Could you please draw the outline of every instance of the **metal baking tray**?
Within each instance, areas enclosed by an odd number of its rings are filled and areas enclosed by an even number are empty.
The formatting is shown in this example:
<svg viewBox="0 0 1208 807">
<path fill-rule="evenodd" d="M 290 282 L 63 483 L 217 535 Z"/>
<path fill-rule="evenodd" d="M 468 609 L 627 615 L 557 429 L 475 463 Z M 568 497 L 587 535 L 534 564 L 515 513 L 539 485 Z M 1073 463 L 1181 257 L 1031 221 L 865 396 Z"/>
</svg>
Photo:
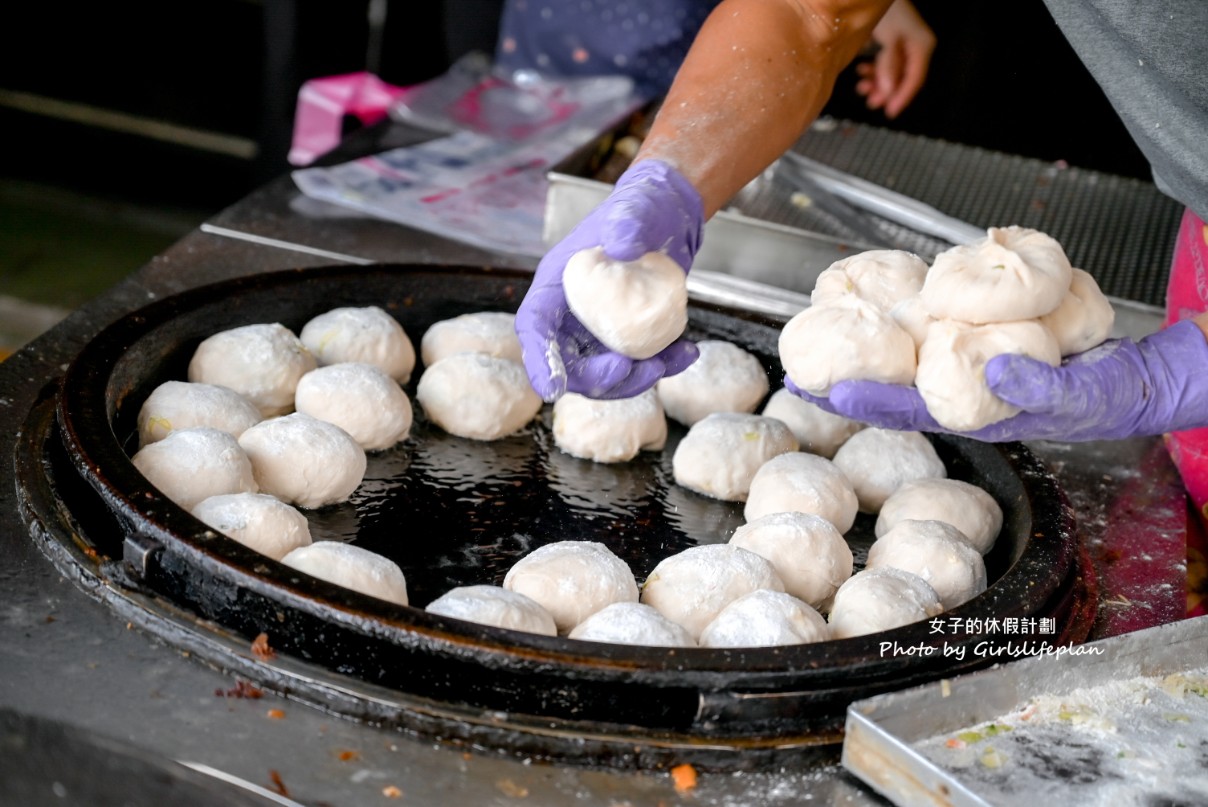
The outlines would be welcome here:
<svg viewBox="0 0 1208 807">
<path fill-rule="evenodd" d="M 1044 653 L 969 674 L 854 702 L 849 708 L 841 764 L 899 807 L 980 807 L 1041 804 L 1184 805 L 1208 803 L 1208 691 L 1208 617 L 1198 617 L 1068 648 L 1066 654 Z M 1197 673 L 1195 685 L 1179 698 L 1170 696 L 1171 677 Z M 1015 650 L 1023 650 L 1027 636 L 1018 636 Z"/>
</svg>

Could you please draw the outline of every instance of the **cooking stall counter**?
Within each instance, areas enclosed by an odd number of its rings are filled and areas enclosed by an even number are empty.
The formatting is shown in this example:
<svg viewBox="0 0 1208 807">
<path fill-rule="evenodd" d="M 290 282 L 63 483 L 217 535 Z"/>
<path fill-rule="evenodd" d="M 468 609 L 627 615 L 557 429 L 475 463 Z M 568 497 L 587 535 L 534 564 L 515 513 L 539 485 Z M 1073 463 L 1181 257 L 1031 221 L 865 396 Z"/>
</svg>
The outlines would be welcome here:
<svg viewBox="0 0 1208 807">
<path fill-rule="evenodd" d="M 57 386 L 76 357 L 106 326 L 156 302 L 213 283 L 347 264 L 527 268 L 527 259 L 486 252 L 392 224 L 364 219 L 304 198 L 282 177 L 219 215 L 0 365 L 3 454 L 15 472 L 1 494 L 6 563 L 0 573 L 0 670 L 4 670 L 1 706 L 27 719 L 11 721 L 12 732 L 30 736 L 29 720 L 48 721 L 72 734 L 113 738 L 151 759 L 181 760 L 216 769 L 303 803 L 363 803 L 400 796 L 412 803 L 675 803 L 688 798 L 667 771 L 585 766 L 538 759 L 464 737 L 461 743 L 440 742 L 435 731 L 409 731 L 341 717 L 339 703 L 367 699 L 322 680 L 328 712 L 316 707 L 305 667 L 280 656 L 268 662 L 245 639 L 214 624 L 186 630 L 193 617 L 182 609 L 142 610 L 137 596 L 116 597 L 104 575 L 121 567 L 98 565 L 100 577 L 64 559 L 86 543 L 72 537 L 97 528 L 55 501 L 68 495 L 37 479 L 68 479 L 68 469 L 30 450 L 40 428 L 49 428 Z M 1185 504 L 1178 478 L 1156 440 L 1137 440 L 1111 444 L 1030 446 L 1067 496 L 1077 523 L 1077 541 L 1099 590 L 1097 616 L 1090 637 L 1105 636 L 1179 619 L 1183 609 Z M 798 803 L 804 794 L 846 803 L 879 804 L 878 799 L 837 768 L 837 753 L 732 772 L 702 772 L 689 797 L 697 804 Z M 94 780 L 138 792 L 130 778 L 116 781 L 98 774 Z"/>
</svg>

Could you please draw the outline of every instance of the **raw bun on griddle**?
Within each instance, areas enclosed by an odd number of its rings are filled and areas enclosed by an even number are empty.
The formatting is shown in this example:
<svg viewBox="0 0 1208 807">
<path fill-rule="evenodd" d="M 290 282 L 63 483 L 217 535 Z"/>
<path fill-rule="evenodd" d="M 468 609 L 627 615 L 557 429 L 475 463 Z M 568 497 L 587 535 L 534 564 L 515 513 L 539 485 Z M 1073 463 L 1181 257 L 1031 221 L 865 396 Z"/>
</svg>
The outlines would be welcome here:
<svg viewBox="0 0 1208 807">
<path fill-rule="evenodd" d="M 668 619 L 653 607 L 636 602 L 618 602 L 607 606 L 590 616 L 570 631 L 568 638 L 589 641 L 619 644 L 670 647 L 696 647 L 696 642 L 686 629 Z"/>
<path fill-rule="evenodd" d="M 772 394 L 762 411 L 762 416 L 775 418 L 788 425 L 802 450 L 830 459 L 847 438 L 866 427 L 863 423 L 827 411 L 818 406 L 795 395 L 787 389 L 781 388 Z"/>
<path fill-rule="evenodd" d="M 761 589 L 738 598 L 725 607 L 701 632 L 700 646 L 714 648 L 757 647 L 801 644 L 828 640 L 829 636 L 828 624 L 815 609 L 790 594 Z"/>
<path fill-rule="evenodd" d="M 347 432 L 337 426 L 302 413 L 293 414 L 265 421 L 245 431 L 239 439 L 239 444 L 250 458 L 256 479 L 261 491 L 302 508 L 317 508 L 347 500 L 362 481 L 367 467 L 366 453 Z"/>
<path fill-rule="evenodd" d="M 949 319 L 978 324 L 1032 319 L 1050 313 L 1059 306 L 1071 285 L 1072 267 L 1061 245 L 1053 238 L 1036 230 L 1015 226 L 989 229 L 986 237 L 972 243 L 954 247 L 937 255 L 927 275 L 920 295 L 927 311 L 938 319 Z"/>
<path fill-rule="evenodd" d="M 557 630 L 553 617 L 540 604 L 523 594 L 497 586 L 485 585 L 471 585 L 452 589 L 431 602 L 424 610 L 430 613 L 501 628 L 550 636 L 556 635 Z"/>
<path fill-rule="evenodd" d="M 664 559 L 653 569 L 642 589 L 640 601 L 653 607 L 667 618 L 685 628 L 696 641 L 705 627 L 724 608 L 739 597 L 759 589 L 783 591 L 784 587 L 770 562 L 750 551 L 727 544 L 708 544 L 691 547 Z"/>
<path fill-rule="evenodd" d="M 831 522 L 821 516 L 799 512 L 780 512 L 766 515 L 739 527 L 729 540 L 729 544 L 754 552 L 770 562 L 784 585 L 786 592 L 817 609 L 829 603 L 838 587 L 853 574 L 853 555 L 843 536 Z"/>
<path fill-rule="evenodd" d="M 814 395 L 826 395 L 836 382 L 851 379 L 865 379 L 894 384 L 909 384 L 913 381 L 916 367 L 915 341 L 889 314 L 853 295 L 825 306 L 811 306 L 793 317 L 784 327 L 779 338 L 779 356 L 789 378 L 800 388 Z"/>
<path fill-rule="evenodd" d="M 144 447 L 133 455 L 132 463 L 147 480 L 169 499 L 187 510 L 210 496 L 229 493 L 254 492 L 258 490 L 251 463 L 235 437 L 224 431 L 207 427 L 174 430 L 163 439 Z"/>
<path fill-rule="evenodd" d="M 574 393 L 566 393 L 556 401 L 553 407 L 553 433 L 555 444 L 563 451 L 574 456 L 603 463 L 623 462 L 632 459 L 641 451 L 658 451 L 664 447 L 668 430 L 663 408 L 654 389 L 649 389 L 635 397 L 624 399 L 596 400 Z"/>
<path fill-rule="evenodd" d="M 934 520 L 948 523 L 957 528 L 974 548 L 984 555 L 993 547 L 1003 523 L 1003 511 L 992 496 L 982 488 L 961 480 L 933 478 L 906 482 L 884 502 L 874 528 L 878 539 L 904 520 Z"/>
<path fill-rule="evenodd" d="M 561 541 L 542 546 L 517 561 L 508 571 L 503 582 L 504 588 L 524 594 L 540 604 L 552 615 L 559 631 L 566 633 L 594 613 L 615 602 L 638 602 L 639 594 L 635 578 L 627 564 L 601 543 L 585 541 Z"/>
<path fill-rule="evenodd" d="M 754 355 L 732 343 L 719 340 L 704 340 L 697 343 L 699 357 L 692 365 L 677 375 L 660 379 L 657 385 L 658 394 L 668 416 L 686 426 L 691 426 L 713 412 L 753 413 L 770 388 L 766 371 Z"/>
<path fill-rule="evenodd" d="M 634 261 L 620 261 L 610 258 L 599 246 L 576 252 L 566 263 L 562 283 L 568 306 L 577 319 L 606 347 L 628 357 L 642 359 L 653 357 L 680 337 L 688 323 L 686 272 L 665 253 L 651 252 Z"/>
<path fill-rule="evenodd" d="M 927 582 L 917 575 L 897 568 L 886 567 L 877 569 L 866 569 L 852 576 L 836 593 L 828 618 L 831 638 L 840 639 L 875 633 L 914 623 L 937 615 L 944 610 L 940 598 Z"/>
<path fill-rule="evenodd" d="M 297 411 L 336 425 L 348 432 L 365 451 L 372 451 L 389 448 L 408 437 L 413 417 L 410 401 L 398 383 L 377 366 L 363 363 L 338 363 L 317 368 L 300 379 L 295 396 Z"/>
<path fill-rule="evenodd" d="M 259 409 L 244 396 L 228 388 L 209 384 L 178 381 L 166 381 L 154 389 L 140 408 L 138 419 L 140 447 L 163 439 L 173 430 L 199 427 L 215 428 L 238 437 L 242 432 L 262 419 Z"/>
<path fill-rule="evenodd" d="M 793 511 L 816 514 L 831 522 L 841 533 L 845 533 L 853 526 L 858 510 L 858 500 L 852 484 L 843 471 L 829 459 L 803 452 L 792 452 L 778 455 L 763 465 L 752 478 L 744 513 L 748 522 L 773 513 Z"/>
<path fill-rule="evenodd" d="M 249 399 L 265 418 L 290 412 L 294 405 L 294 392 L 299 378 L 317 366 L 316 358 L 291 331 L 279 323 L 266 323 L 238 327 L 217 333 L 201 342 L 190 361 L 187 376 L 190 382 L 211 384 L 229 388 Z"/>
<path fill-rule="evenodd" d="M 415 364 L 415 350 L 403 327 L 389 313 L 377 306 L 345 307 L 333 309 L 310 320 L 301 330 L 300 339 L 322 365 L 351 362 L 373 364 L 401 384 L 407 384 Z"/>
<path fill-rule="evenodd" d="M 522 353 L 519 339 L 515 332 L 515 315 L 511 313 L 484 311 L 465 314 L 435 323 L 425 332 L 421 340 L 421 356 L 425 366 L 431 366 L 440 360 L 456 353 L 467 352 L 477 352 L 522 363 Z"/>
<path fill-rule="evenodd" d="M 819 275 L 811 295 L 811 306 L 823 306 L 842 301 L 849 296 L 853 295 L 887 313 L 900 302 L 918 294 L 922 287 L 928 267 L 925 261 L 910 252 L 886 249 L 862 252 L 837 261 Z"/>
<path fill-rule="evenodd" d="M 363 548 L 337 541 L 320 541 L 291 551 L 280 560 L 284 565 L 347 589 L 400 605 L 409 605 L 405 576 L 399 566 L 388 558 Z"/>
<path fill-rule="evenodd" d="M 693 425 L 677 445 L 672 461 L 675 483 L 707 496 L 727 501 L 746 501 L 753 475 L 769 460 L 783 453 L 797 451 L 798 444 L 789 427 L 779 420 L 759 415 L 727 412 L 711 413 Z"/>
<path fill-rule="evenodd" d="M 312 543 L 308 522 L 305 516 L 295 508 L 268 494 L 247 492 L 212 496 L 203 500 L 192 508 L 191 514 L 216 531 L 274 560 L 280 560 L 292 550 Z"/>
<path fill-rule="evenodd" d="M 876 428 L 868 428 L 852 436 L 836 453 L 833 459 L 834 464 L 843 471 L 855 491 L 861 512 L 878 513 L 885 500 L 903 484 L 917 479 L 947 477 L 947 472 L 933 445 L 922 433 Z"/>
<path fill-rule="evenodd" d="M 900 522 L 874 542 L 869 551 L 866 569 L 890 567 L 913 573 L 923 578 L 939 596 L 945 609 L 950 609 L 960 605 L 984 591 L 987 586 L 986 570 L 981 554 L 970 545 L 962 532 L 950 524 L 941 521 L 908 519 Z"/>
<path fill-rule="evenodd" d="M 470 439 L 495 440 L 515 433 L 535 418 L 542 406 L 542 400 L 533 390 L 522 365 L 509 360 L 493 357 L 483 353 L 457 353 L 426 368 L 418 383 L 416 397 L 428 418 L 449 433 Z"/>
<path fill-rule="evenodd" d="M 1093 276 L 1081 269 L 1074 268 L 1070 288 L 1057 309 L 1040 317 L 1040 321 L 1056 338 L 1062 356 L 1080 353 L 1100 344 L 1110 336 L 1115 321 L 1115 313 L 1109 300 L 1102 292 Z"/>
<path fill-rule="evenodd" d="M 995 356 L 1005 354 L 1023 354 L 1057 367 L 1061 360 L 1060 350 L 1055 338 L 1049 330 L 1035 320 L 974 325 L 950 320 L 939 320 L 930 327 L 927 338 L 919 352 L 919 365 L 915 385 L 930 414 L 941 426 L 956 431 L 975 430 L 1014 415 L 1021 410 L 991 393 L 985 379 L 985 364 Z"/>
</svg>

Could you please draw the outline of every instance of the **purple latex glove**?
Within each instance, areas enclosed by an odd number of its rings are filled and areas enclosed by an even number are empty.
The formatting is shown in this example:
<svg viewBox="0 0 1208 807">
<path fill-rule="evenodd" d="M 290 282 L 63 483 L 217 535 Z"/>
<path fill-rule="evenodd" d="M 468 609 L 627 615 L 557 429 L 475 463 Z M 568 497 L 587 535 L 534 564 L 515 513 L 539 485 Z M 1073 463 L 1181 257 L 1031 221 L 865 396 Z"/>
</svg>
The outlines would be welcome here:
<svg viewBox="0 0 1208 807">
<path fill-rule="evenodd" d="M 663 251 L 687 272 L 700 243 L 704 217 L 701 196 L 689 182 L 671 166 L 656 160 L 646 160 L 633 164 L 620 178 L 611 194 L 540 260 L 531 286 L 519 308 L 516 319 L 516 330 L 522 346 L 524 363 L 533 388 L 545 401 L 553 401 L 568 391 L 596 398 L 629 398 L 651 388 L 660 378 L 684 371 L 698 356 L 697 346 L 686 340 L 678 340 L 655 356 L 638 361 L 605 348 L 570 312 L 562 285 L 564 269 L 571 256 L 584 249 L 599 246 L 614 260 L 632 261 L 651 251 Z"/>
<path fill-rule="evenodd" d="M 868 381 L 843 381 L 833 386 L 828 397 L 816 397 L 799 389 L 786 377 L 786 388 L 829 411 L 877 426 L 898 430 L 956 433 L 989 442 L 1043 439 L 1071 442 L 1155 435 L 1208 425 L 1208 341 L 1195 322 L 1184 321 L 1138 341 L 1116 339 L 1068 359 L 1058 368 L 1022 355 L 999 355 L 986 364 L 986 380 L 993 393 L 1024 411 L 976 431 L 954 432 L 941 426 L 931 417 L 916 388 Z"/>
</svg>

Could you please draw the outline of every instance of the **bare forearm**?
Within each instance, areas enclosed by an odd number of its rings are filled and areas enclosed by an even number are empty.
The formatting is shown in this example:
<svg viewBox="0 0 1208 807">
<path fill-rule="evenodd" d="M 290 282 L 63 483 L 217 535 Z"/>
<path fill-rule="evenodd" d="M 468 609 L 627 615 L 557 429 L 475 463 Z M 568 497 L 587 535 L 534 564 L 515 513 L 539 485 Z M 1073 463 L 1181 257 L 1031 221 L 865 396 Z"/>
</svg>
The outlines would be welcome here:
<svg viewBox="0 0 1208 807">
<path fill-rule="evenodd" d="M 637 159 L 656 158 L 672 164 L 691 181 L 703 197 L 706 215 L 712 215 L 740 189 L 790 146 L 821 111 L 839 74 L 866 41 L 890 0 L 725 0 L 710 16 L 685 60 Z"/>
</svg>

